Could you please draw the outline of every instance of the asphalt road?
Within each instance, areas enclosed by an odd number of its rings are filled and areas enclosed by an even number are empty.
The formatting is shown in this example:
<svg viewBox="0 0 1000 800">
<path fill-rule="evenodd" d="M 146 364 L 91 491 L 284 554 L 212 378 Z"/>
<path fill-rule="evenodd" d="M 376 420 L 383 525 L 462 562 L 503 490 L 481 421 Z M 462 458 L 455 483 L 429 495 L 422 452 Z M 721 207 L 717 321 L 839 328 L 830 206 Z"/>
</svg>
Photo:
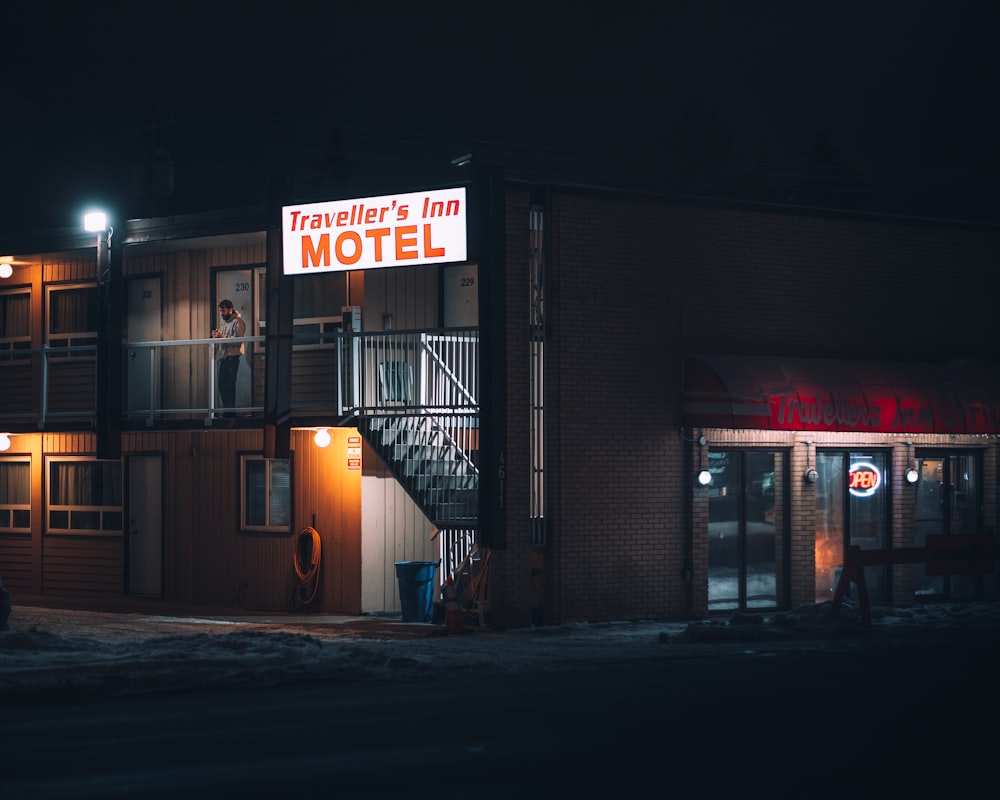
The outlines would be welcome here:
<svg viewBox="0 0 1000 800">
<path fill-rule="evenodd" d="M 366 798 L 731 797 L 734 793 L 775 797 L 955 796 L 987 784 L 996 788 L 993 758 L 997 741 L 999 648 L 997 636 L 879 645 L 863 643 L 836 649 L 724 650 L 668 659 L 628 659 L 597 665 L 560 664 L 542 670 L 442 678 L 425 675 L 376 684 L 342 685 L 313 682 L 306 685 L 119 698 L 4 709 L 0 718 L 0 796 L 6 800 L 60 798 L 362 797 Z"/>
</svg>

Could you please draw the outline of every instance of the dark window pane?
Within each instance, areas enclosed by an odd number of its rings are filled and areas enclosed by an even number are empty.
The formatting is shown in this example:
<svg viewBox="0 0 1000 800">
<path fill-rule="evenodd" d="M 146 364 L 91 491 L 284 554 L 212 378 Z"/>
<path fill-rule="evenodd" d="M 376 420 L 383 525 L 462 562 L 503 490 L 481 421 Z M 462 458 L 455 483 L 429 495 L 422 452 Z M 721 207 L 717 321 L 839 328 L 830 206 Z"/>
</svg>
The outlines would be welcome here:
<svg viewBox="0 0 1000 800">
<path fill-rule="evenodd" d="M 262 526 L 266 524 L 266 474 L 265 469 L 266 463 L 262 460 L 249 460 L 245 460 L 245 506 L 246 524 L 253 526 Z"/>
<path fill-rule="evenodd" d="M 71 511 L 72 528 L 75 530 L 100 530 L 100 512 L 94 511 Z"/>
<path fill-rule="evenodd" d="M 103 512 L 102 525 L 102 530 L 119 532 L 123 530 L 122 524 L 123 516 L 121 512 L 109 511 Z"/>
</svg>

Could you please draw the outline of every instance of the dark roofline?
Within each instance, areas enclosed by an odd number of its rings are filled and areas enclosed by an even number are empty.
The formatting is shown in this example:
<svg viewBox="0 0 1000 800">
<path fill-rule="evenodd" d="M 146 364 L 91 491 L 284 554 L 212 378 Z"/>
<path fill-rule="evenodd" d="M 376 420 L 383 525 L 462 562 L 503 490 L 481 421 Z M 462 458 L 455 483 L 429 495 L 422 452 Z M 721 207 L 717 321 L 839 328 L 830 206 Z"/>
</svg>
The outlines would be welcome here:
<svg viewBox="0 0 1000 800">
<path fill-rule="evenodd" d="M 1000 230 L 1000 222 L 995 222 L 916 216 L 883 212 L 857 211 L 744 199 L 675 193 L 654 189 L 610 183 L 587 182 L 564 178 L 525 174 L 507 174 L 506 179 L 507 183 L 542 189 L 549 187 L 582 194 L 603 195 L 622 195 L 675 205 L 702 208 L 767 212 L 791 216 L 799 216 L 860 222 L 885 223 L 952 228 L 970 230 Z"/>
</svg>

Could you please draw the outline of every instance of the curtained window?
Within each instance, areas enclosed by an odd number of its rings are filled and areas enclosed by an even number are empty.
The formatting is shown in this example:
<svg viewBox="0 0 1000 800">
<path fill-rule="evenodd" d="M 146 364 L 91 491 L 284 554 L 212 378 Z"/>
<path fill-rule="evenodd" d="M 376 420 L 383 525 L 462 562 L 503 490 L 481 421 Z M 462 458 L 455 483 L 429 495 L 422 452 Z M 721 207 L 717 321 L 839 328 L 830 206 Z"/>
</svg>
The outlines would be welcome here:
<svg viewBox="0 0 1000 800">
<path fill-rule="evenodd" d="M 47 341 L 50 347 L 72 347 L 96 345 L 98 325 L 98 293 L 96 285 L 75 285 L 73 286 L 51 286 L 48 290 L 48 332 Z M 74 355 L 94 357 L 92 350 Z"/>
<path fill-rule="evenodd" d="M 0 293 L 0 359 L 7 360 L 17 357 L 16 351 L 30 349 L 31 340 L 30 317 L 30 292 L 24 291 Z"/>
<path fill-rule="evenodd" d="M 122 534 L 123 528 L 121 462 L 74 459 L 53 459 L 48 462 L 49 485 L 48 490 L 48 532 L 53 533 L 79 533 Z"/>
<path fill-rule="evenodd" d="M 31 496 L 30 473 L 30 460 L 23 458 L 21 459 L 0 459 L 0 530 L 9 531 L 30 532 L 30 506 Z"/>
</svg>

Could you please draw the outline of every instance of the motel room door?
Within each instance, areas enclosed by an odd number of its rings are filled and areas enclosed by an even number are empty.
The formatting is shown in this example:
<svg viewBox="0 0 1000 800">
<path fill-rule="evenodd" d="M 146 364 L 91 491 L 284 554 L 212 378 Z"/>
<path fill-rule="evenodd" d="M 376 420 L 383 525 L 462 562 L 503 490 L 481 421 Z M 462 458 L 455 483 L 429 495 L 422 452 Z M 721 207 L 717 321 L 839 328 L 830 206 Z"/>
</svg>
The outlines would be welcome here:
<svg viewBox="0 0 1000 800">
<path fill-rule="evenodd" d="M 161 283 L 159 277 L 144 277 L 128 279 L 128 342 L 160 341 L 162 337 L 161 296 Z M 159 370 L 153 373 L 153 365 L 162 362 L 154 357 L 153 347 L 129 347 L 127 351 L 127 408 L 129 412 L 148 413 L 154 408 L 153 401 L 155 397 L 158 405 L 160 384 Z"/>
<path fill-rule="evenodd" d="M 211 328 L 215 328 L 219 323 L 217 304 L 224 299 L 229 299 L 242 317 L 246 325 L 245 336 L 252 336 L 254 331 L 253 271 L 249 269 L 235 269 L 216 272 L 216 297 L 211 324 Z M 252 370 L 253 360 L 252 355 L 254 347 L 253 343 L 244 343 L 244 357 L 240 362 L 240 367 L 237 377 L 236 395 L 235 402 L 237 407 L 245 408 L 253 405 L 252 392 Z M 218 393 L 218 383 L 216 382 L 215 408 L 221 408 L 221 397 Z"/>
<path fill-rule="evenodd" d="M 162 597 L 162 457 L 158 455 L 134 455 L 127 457 L 128 493 L 128 579 L 129 593 L 135 596 Z"/>
</svg>

